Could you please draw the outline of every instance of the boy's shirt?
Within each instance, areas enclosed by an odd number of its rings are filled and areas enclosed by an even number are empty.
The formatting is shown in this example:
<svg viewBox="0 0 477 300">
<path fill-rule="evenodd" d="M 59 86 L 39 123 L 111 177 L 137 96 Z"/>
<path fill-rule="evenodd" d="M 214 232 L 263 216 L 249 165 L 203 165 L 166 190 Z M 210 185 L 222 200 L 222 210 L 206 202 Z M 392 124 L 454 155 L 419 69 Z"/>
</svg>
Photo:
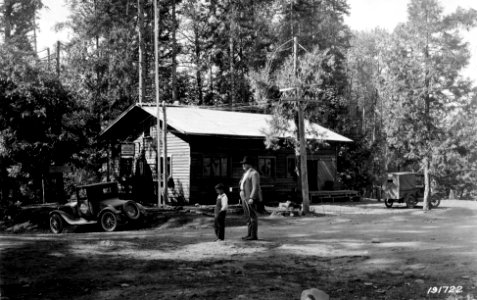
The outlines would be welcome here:
<svg viewBox="0 0 477 300">
<path fill-rule="evenodd" d="M 220 211 L 226 211 L 228 207 L 228 198 L 226 194 L 224 193 L 219 195 L 218 194 L 217 201 L 217 205 L 218 207 L 220 202 Z"/>
</svg>

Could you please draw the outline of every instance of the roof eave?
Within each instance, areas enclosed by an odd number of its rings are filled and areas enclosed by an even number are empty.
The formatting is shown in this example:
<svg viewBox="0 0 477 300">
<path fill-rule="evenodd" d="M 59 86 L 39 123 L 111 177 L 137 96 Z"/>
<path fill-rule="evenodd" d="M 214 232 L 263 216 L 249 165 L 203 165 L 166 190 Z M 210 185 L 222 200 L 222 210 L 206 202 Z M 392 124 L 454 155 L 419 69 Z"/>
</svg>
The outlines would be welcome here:
<svg viewBox="0 0 477 300">
<path fill-rule="evenodd" d="M 109 130 L 113 127 L 126 115 L 132 110 L 136 107 L 139 107 L 135 104 L 134 104 L 127 108 L 124 112 L 123 112 L 110 124 L 99 134 L 100 139 L 101 138 L 105 135 L 106 135 Z"/>
</svg>

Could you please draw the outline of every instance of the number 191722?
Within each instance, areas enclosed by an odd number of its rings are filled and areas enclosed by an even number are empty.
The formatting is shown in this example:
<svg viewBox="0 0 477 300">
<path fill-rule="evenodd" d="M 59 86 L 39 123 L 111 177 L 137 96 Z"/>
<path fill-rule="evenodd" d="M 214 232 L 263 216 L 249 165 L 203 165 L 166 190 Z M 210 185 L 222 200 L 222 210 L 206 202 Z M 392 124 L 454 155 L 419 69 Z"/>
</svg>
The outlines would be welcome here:
<svg viewBox="0 0 477 300">
<path fill-rule="evenodd" d="M 463 292 L 463 287 L 461 286 L 433 286 L 428 289 L 427 294 L 438 294 L 445 293 L 454 294 L 458 294 Z"/>
</svg>

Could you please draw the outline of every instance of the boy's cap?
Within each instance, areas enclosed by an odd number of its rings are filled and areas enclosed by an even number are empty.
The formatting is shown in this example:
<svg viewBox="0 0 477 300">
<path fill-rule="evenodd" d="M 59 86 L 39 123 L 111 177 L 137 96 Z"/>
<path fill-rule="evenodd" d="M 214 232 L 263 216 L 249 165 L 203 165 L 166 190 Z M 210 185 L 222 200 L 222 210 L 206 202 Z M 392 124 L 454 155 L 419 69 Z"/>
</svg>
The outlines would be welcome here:
<svg viewBox="0 0 477 300">
<path fill-rule="evenodd" d="M 225 190 L 225 186 L 221 183 L 220 183 L 216 185 L 215 188 L 215 189 L 224 190 Z"/>
</svg>

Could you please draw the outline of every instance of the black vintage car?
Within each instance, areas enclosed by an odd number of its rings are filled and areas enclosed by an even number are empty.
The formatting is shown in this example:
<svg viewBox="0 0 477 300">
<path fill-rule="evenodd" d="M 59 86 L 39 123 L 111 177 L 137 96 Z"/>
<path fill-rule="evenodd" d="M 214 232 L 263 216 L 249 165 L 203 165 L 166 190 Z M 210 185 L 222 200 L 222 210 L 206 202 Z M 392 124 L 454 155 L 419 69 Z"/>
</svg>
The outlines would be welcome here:
<svg viewBox="0 0 477 300">
<path fill-rule="evenodd" d="M 115 230 L 119 224 L 124 224 L 132 221 L 136 221 L 145 215 L 145 210 L 142 205 L 131 200 L 123 200 L 118 198 L 118 188 L 117 183 L 100 183 L 80 186 L 76 187 L 76 200 L 60 206 L 49 214 L 50 228 L 53 233 L 61 233 L 67 224 L 75 226 L 81 225 L 98 224 L 105 231 L 110 232 Z"/>
</svg>

